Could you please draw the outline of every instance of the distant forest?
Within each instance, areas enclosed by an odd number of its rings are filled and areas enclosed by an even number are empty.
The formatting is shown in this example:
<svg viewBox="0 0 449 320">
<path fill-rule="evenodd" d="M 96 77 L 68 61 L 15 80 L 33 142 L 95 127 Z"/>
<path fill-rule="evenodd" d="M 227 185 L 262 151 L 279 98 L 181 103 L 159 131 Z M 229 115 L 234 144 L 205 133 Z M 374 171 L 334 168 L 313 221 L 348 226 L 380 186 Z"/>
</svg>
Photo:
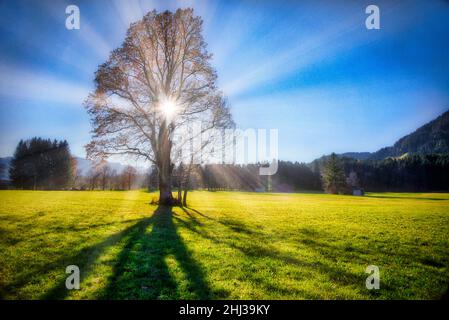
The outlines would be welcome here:
<svg viewBox="0 0 449 320">
<path fill-rule="evenodd" d="M 402 191 L 406 192 L 429 191 L 449 191 L 449 155 L 438 155 L 409 155 L 398 158 L 389 158 L 382 160 L 358 160 L 341 156 L 340 160 L 347 178 L 351 173 L 355 173 L 357 177 L 359 186 L 366 191 Z M 217 164 L 198 166 L 193 170 L 191 177 L 191 189 L 224 190 L 267 191 L 280 192 L 313 191 L 323 190 L 322 181 L 322 172 L 326 157 L 308 164 L 295 162 L 279 161 L 277 173 L 271 177 L 259 175 L 259 165 L 221 165 Z M 156 175 L 149 175 L 150 188 L 157 189 Z M 174 182 L 176 188 L 176 178 Z"/>
<path fill-rule="evenodd" d="M 172 183 L 174 188 L 187 184 L 190 189 L 262 191 L 285 192 L 330 190 L 326 186 L 330 183 L 334 189 L 337 184 L 341 186 L 337 193 L 351 193 L 351 189 L 361 189 L 365 191 L 391 191 L 404 192 L 449 191 L 449 112 L 445 112 L 434 120 L 419 128 L 414 132 L 398 140 L 393 146 L 384 148 L 374 153 L 362 153 L 350 152 L 339 155 L 324 156 L 309 163 L 278 161 L 278 172 L 272 176 L 259 176 L 259 166 L 255 164 L 244 165 L 212 164 L 191 166 L 186 172 L 186 167 L 181 165 L 174 168 Z M 38 189 L 119 190 L 137 188 L 158 189 L 157 169 L 153 168 L 146 173 L 137 172 L 135 168 L 128 166 L 118 172 L 106 161 L 96 164 L 87 172 L 82 174 L 75 158 L 71 156 L 67 141 L 48 140 L 36 137 L 25 141 L 20 141 L 9 166 L 9 181 L 1 181 L 0 186 L 24 189 Z M 0 171 L 6 171 L 6 165 L 1 161 Z M 332 158 L 333 169 L 329 172 L 329 165 Z M 334 178 L 326 177 L 326 173 Z"/>
<path fill-rule="evenodd" d="M 71 180 L 72 167 L 71 156 L 67 140 L 61 141 L 46 139 L 36 137 L 25 141 L 21 140 L 17 145 L 14 156 L 10 164 L 9 173 L 10 178 L 14 187 L 22 189 L 59 189 L 68 187 Z"/>
<path fill-rule="evenodd" d="M 346 184 L 340 191 L 350 194 L 350 189 L 356 187 L 368 191 L 396 191 L 400 192 L 449 191 L 449 111 L 446 111 L 435 119 L 400 139 L 392 146 L 383 148 L 374 153 L 364 152 L 360 153 L 350 152 L 339 155 L 336 165 L 341 176 L 338 180 Z M 271 177 L 259 176 L 257 165 L 208 165 L 196 168 L 191 176 L 191 185 L 195 188 L 202 188 L 212 190 L 228 189 L 243 190 L 264 190 L 278 192 L 315 191 L 326 189 L 324 176 L 326 165 L 331 156 L 324 156 L 309 163 L 303 163 L 284 161 L 279 161 L 277 173 Z"/>
<path fill-rule="evenodd" d="M 52 141 L 35 138 L 29 141 L 20 141 L 9 169 L 12 187 L 23 189 L 43 189 L 118 190 L 147 187 L 151 189 L 158 189 L 157 173 L 154 168 L 146 174 L 137 173 L 135 169 L 129 166 L 119 173 L 111 169 L 106 162 L 99 164 L 81 176 L 76 168 L 76 161 L 70 156 L 67 141 Z M 263 191 L 284 192 L 311 191 L 323 191 L 322 172 L 328 157 L 323 157 L 308 164 L 288 161 L 279 161 L 277 174 L 270 176 L 260 176 L 258 165 L 235 165 L 219 164 L 197 165 L 192 168 L 189 178 L 190 189 L 225 190 Z M 422 155 L 415 154 L 380 160 L 360 160 L 347 157 L 339 157 L 345 176 L 356 175 L 359 187 L 367 191 L 449 191 L 449 155 L 440 155 L 436 154 Z M 179 166 L 174 170 L 173 185 L 175 189 L 179 184 Z"/>
<path fill-rule="evenodd" d="M 8 183 L 2 182 L 0 187 L 5 188 L 13 187 L 17 189 L 50 190 L 61 190 L 65 189 L 84 190 L 128 190 L 134 188 L 140 188 L 145 187 L 149 184 L 145 182 L 145 176 L 139 175 L 136 169 L 131 166 L 127 166 L 119 173 L 110 166 L 106 161 L 95 163 L 89 171 L 83 175 L 78 167 L 76 158 L 71 155 L 68 142 L 35 137 L 27 140 L 21 140 L 18 144 L 15 151 L 14 156 L 9 164 L 8 172 L 10 181 Z"/>
</svg>

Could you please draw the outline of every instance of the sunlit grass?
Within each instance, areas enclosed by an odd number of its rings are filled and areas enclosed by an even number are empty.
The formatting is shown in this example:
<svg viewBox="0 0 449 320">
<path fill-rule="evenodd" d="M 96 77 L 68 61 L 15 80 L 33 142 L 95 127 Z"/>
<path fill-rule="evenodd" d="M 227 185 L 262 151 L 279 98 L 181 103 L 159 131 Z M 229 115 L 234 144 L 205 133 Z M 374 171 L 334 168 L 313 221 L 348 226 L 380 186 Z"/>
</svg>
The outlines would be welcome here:
<svg viewBox="0 0 449 320">
<path fill-rule="evenodd" d="M 268 194 L 233 192 L 190 192 L 188 209 L 158 207 L 149 204 L 152 195 L 143 191 L 116 192 L 26 191 L 0 191 L 0 294 L 2 298 L 36 299 L 43 298 L 94 299 L 98 298 L 177 299 L 215 298 L 224 299 L 428 299 L 439 298 L 447 289 L 449 274 L 449 194 L 382 193 L 359 197 L 316 194 Z M 82 277 L 81 290 L 68 291 L 65 287 L 65 267 L 71 264 L 79 265 Z M 382 289 L 369 291 L 365 287 L 367 265 L 379 265 Z"/>
</svg>

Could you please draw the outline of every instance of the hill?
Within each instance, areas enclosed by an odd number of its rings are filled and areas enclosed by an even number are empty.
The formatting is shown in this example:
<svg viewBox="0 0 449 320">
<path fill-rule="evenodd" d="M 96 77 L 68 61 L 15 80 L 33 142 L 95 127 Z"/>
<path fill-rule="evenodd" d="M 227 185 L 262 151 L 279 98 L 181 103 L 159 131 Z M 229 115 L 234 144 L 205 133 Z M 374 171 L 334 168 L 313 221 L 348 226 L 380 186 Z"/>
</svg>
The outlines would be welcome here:
<svg viewBox="0 0 449 320">
<path fill-rule="evenodd" d="M 365 160 L 369 159 L 372 155 L 372 153 L 368 152 L 345 152 L 347 153 L 337 154 L 340 156 L 346 158 L 352 158 L 358 160 Z"/>
<path fill-rule="evenodd" d="M 12 159 L 12 157 L 3 157 L 5 158 L 0 158 L 0 181 L 3 180 L 9 180 L 9 165 Z"/>
<path fill-rule="evenodd" d="M 392 146 L 383 148 L 374 153 L 370 157 L 370 159 L 377 160 L 389 157 L 399 157 L 407 153 L 410 154 L 449 154 L 449 111 L 447 111 L 430 122 L 419 128 L 414 132 L 401 138 Z"/>
<path fill-rule="evenodd" d="M 419 128 L 412 133 L 403 137 L 396 142 L 395 142 L 393 146 L 385 147 L 373 153 L 367 152 L 348 152 L 339 154 L 337 155 L 343 158 L 350 158 L 358 160 L 381 160 L 390 157 L 400 157 L 406 154 L 418 154 L 422 155 L 431 154 L 449 154 L 449 110 L 440 115 L 440 116 Z M 323 156 L 311 162 L 313 163 L 317 161 L 320 163 L 329 156 Z"/>
</svg>

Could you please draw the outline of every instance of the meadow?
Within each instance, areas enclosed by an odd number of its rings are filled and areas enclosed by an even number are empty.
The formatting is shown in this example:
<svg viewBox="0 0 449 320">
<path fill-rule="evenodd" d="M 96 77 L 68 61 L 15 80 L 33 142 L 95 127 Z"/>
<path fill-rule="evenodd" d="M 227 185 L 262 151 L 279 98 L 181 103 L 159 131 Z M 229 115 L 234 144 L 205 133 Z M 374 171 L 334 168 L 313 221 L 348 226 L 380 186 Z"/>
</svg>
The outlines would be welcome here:
<svg viewBox="0 0 449 320">
<path fill-rule="evenodd" d="M 385 193 L 371 193 L 361 197 L 320 194 L 284 194 L 194 191 L 189 194 L 189 208 L 163 207 L 149 204 L 153 195 L 145 191 L 0 191 L 0 299 L 438 299 L 447 291 L 449 275 L 449 194 Z M 67 265 L 78 265 L 81 271 L 80 290 L 66 290 L 65 285 Z M 377 265 L 380 271 L 380 290 L 368 290 L 365 286 L 367 265 Z"/>
</svg>

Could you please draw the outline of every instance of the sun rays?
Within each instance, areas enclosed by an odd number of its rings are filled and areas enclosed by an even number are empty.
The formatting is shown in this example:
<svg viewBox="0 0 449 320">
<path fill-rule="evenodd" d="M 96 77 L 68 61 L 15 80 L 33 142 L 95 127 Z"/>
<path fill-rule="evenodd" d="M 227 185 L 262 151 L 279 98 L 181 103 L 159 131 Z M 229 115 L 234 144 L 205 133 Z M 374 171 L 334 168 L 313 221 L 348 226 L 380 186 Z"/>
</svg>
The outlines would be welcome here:
<svg viewBox="0 0 449 320">
<path fill-rule="evenodd" d="M 168 97 L 162 97 L 160 102 L 159 103 L 159 107 L 161 111 L 167 120 L 167 121 L 171 121 L 176 114 L 179 110 L 179 106 L 177 102 L 177 101 L 172 98 Z"/>
<path fill-rule="evenodd" d="M 357 124 L 341 128 L 345 134 L 341 142 L 364 131 L 368 135 L 378 134 L 378 129 L 370 132 L 359 128 L 380 113 L 392 115 L 408 113 L 407 128 L 415 126 L 417 117 L 424 115 L 429 119 L 441 111 L 448 98 L 447 80 L 442 79 L 447 68 L 440 59 L 448 50 L 438 50 L 439 37 L 447 28 L 440 18 L 429 21 L 429 17 L 439 11 L 438 17 L 444 18 L 442 4 L 435 3 L 423 5 L 421 9 L 408 8 L 399 2 L 382 5 L 382 31 L 376 34 L 364 29 L 364 7 L 356 3 L 348 4 L 341 10 L 342 5 L 301 4 L 265 2 L 255 9 L 245 2 L 178 0 L 122 0 L 108 1 L 99 0 L 81 6 L 81 30 L 65 30 L 64 23 L 66 2 L 40 1 L 28 6 L 17 5 L 2 11 L 5 21 L 1 31 L 5 49 L 2 53 L 0 95 L 7 105 L 33 106 L 50 104 L 77 109 L 77 118 L 71 120 L 64 135 L 71 136 L 74 126 L 86 133 L 87 122 L 83 102 L 91 89 L 96 67 L 107 58 L 112 49 L 120 46 L 130 24 L 142 18 L 145 13 L 154 9 L 159 11 L 190 7 L 204 20 L 203 29 L 209 52 L 213 55 L 212 63 L 218 74 L 218 84 L 229 101 L 237 126 L 244 128 L 282 128 L 282 153 L 293 159 L 288 152 L 295 150 L 294 159 L 309 160 L 328 151 L 320 146 L 316 136 L 329 129 L 327 123 L 335 120 L 335 110 L 348 110 L 338 114 L 340 123 L 350 118 L 356 121 L 367 115 L 356 110 L 356 105 L 370 110 L 369 116 Z M 31 126 L 17 113 L 17 135 L 28 133 Z M 83 157 L 83 146 L 87 141 L 84 136 L 76 138 L 74 149 Z M 175 104 L 168 103 L 163 113 L 169 118 L 176 114 Z M 16 10 L 21 12 L 20 24 L 8 23 Z M 394 141 L 385 135 L 376 145 L 384 145 Z M 423 26 L 428 22 L 435 35 L 425 33 Z M 2 116 L 9 115 L 14 107 L 5 107 Z M 14 136 L 4 128 L 3 136 Z M 48 107 L 48 119 L 52 118 L 52 109 Z M 413 32 L 417 32 L 416 38 L 408 36 Z M 307 124 L 313 122 L 313 128 L 307 128 Z M 394 106 L 402 99 L 400 107 Z M 368 46 L 375 53 L 369 54 Z"/>
</svg>

